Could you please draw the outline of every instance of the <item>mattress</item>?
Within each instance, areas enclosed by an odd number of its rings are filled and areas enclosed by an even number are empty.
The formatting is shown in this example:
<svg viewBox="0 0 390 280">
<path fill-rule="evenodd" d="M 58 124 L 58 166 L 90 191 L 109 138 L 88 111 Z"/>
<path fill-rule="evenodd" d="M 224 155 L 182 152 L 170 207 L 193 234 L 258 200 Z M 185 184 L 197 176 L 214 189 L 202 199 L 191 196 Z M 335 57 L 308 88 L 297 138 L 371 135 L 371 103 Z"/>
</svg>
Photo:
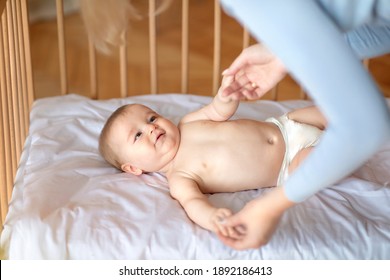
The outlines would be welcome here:
<svg viewBox="0 0 390 280">
<path fill-rule="evenodd" d="M 154 173 L 137 176 L 120 172 L 106 163 L 98 153 L 98 137 L 106 119 L 118 106 L 130 103 L 141 103 L 148 106 L 177 123 L 183 115 L 209 103 L 210 97 L 176 94 L 147 95 L 101 101 L 94 100 L 74 94 L 36 100 L 30 115 L 31 123 L 17 174 L 9 210 L 1 237 L 1 246 L 4 257 L 11 259 L 220 259 L 390 259 L 390 142 L 385 146 L 355 173 L 318 193 L 285 213 L 273 237 L 267 245 L 257 249 L 238 251 L 225 246 L 213 233 L 203 229 L 191 222 L 177 201 L 170 196 L 166 178 L 162 174 Z M 311 105 L 310 101 L 297 100 L 280 102 L 268 101 L 242 102 L 234 117 L 263 120 L 269 117 L 275 117 L 293 109 Z M 237 211 L 249 201 L 268 192 L 270 188 L 232 193 L 209 194 L 208 198 L 213 204 Z"/>
</svg>

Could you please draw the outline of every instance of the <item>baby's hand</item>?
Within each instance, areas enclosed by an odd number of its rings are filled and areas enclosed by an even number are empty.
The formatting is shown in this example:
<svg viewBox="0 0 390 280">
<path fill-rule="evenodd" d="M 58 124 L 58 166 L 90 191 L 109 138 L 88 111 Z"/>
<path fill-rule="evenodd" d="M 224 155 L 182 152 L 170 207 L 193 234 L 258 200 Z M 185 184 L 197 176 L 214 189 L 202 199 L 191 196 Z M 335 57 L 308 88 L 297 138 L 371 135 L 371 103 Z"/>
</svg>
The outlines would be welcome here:
<svg viewBox="0 0 390 280">
<path fill-rule="evenodd" d="M 238 100 L 235 95 L 224 95 L 222 94 L 228 86 L 229 87 L 234 81 L 234 76 L 232 75 L 224 75 L 222 79 L 221 85 L 217 93 L 218 98 L 222 101 L 226 103 L 230 102 L 231 101 Z"/>
<path fill-rule="evenodd" d="M 214 223 L 215 232 L 220 235 L 231 238 L 238 239 L 241 237 L 241 233 L 234 228 L 229 226 L 229 228 L 225 223 L 227 218 L 233 215 L 232 211 L 228 209 L 224 208 L 218 208 L 213 214 L 212 219 L 213 225 Z"/>
<path fill-rule="evenodd" d="M 227 228 L 224 225 L 225 220 L 226 222 L 227 217 L 229 217 L 233 215 L 232 211 L 229 209 L 223 208 L 219 208 L 215 210 L 211 218 L 211 221 L 214 226 L 214 231 L 217 232 L 222 232 L 220 233 L 226 236 L 230 236 L 228 234 Z"/>
</svg>

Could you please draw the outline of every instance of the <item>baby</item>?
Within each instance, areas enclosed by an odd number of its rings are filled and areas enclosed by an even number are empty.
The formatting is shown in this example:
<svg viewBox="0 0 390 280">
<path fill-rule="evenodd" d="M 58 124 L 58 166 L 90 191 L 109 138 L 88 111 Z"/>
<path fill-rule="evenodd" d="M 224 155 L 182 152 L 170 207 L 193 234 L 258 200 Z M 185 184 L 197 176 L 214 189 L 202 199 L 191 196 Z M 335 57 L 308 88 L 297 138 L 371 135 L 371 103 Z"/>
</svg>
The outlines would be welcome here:
<svg viewBox="0 0 390 280">
<path fill-rule="evenodd" d="M 244 119 L 228 120 L 236 111 L 240 101 L 221 96 L 224 85 L 229 84 L 228 77 L 224 77 L 221 88 L 210 104 L 184 116 L 177 126 L 148 107 L 138 104 L 125 105 L 116 110 L 107 121 L 102 131 L 99 142 L 101 154 L 108 162 L 122 171 L 138 175 L 147 172 L 160 172 L 165 174 L 168 180 L 170 193 L 182 206 L 191 220 L 206 229 L 228 236 L 238 237 L 239 232 L 235 229 L 225 227 L 222 221 L 226 217 L 232 215 L 229 209 L 213 207 L 210 203 L 204 193 L 231 192 L 281 185 L 287 176 L 304 158 L 312 147 L 316 145 L 326 124 L 326 120 L 315 107 L 308 107 L 291 112 L 287 115 L 262 121 Z"/>
</svg>

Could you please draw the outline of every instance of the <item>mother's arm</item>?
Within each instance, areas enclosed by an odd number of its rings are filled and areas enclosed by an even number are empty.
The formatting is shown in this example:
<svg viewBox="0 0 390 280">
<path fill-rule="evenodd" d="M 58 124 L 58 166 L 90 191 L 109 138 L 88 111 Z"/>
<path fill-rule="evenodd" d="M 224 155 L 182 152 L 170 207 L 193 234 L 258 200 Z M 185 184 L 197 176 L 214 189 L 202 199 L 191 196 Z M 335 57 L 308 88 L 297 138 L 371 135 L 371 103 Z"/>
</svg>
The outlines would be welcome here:
<svg viewBox="0 0 390 280">
<path fill-rule="evenodd" d="M 283 1 L 279 0 L 269 1 L 252 1 L 246 0 L 240 1 L 222 0 L 227 10 L 247 27 L 254 37 L 268 46 L 271 51 L 281 59 L 287 69 L 307 91 L 324 114 L 329 124 L 320 143 L 307 159 L 287 181 L 284 187 L 286 195 L 289 199 L 295 202 L 303 201 L 323 188 L 334 183 L 350 173 L 366 161 L 390 136 L 390 115 L 385 100 L 373 81 L 345 41 L 339 29 L 315 1 Z"/>
</svg>

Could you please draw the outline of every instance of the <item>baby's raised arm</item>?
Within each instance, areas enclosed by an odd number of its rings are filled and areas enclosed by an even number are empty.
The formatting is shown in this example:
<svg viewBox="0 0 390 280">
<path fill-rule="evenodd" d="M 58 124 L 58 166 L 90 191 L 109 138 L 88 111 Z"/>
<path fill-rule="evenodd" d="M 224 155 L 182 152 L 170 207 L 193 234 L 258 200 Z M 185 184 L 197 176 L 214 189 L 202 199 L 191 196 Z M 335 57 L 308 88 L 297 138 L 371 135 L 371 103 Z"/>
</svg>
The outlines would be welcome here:
<svg viewBox="0 0 390 280">
<path fill-rule="evenodd" d="M 217 94 L 214 98 L 211 103 L 200 109 L 196 111 L 190 113 L 183 117 L 180 123 L 185 123 L 200 120 L 225 121 L 229 119 L 235 113 L 237 109 L 239 104 L 239 100 L 235 100 L 231 97 L 222 97 L 222 91 L 232 82 L 233 76 L 225 76 L 222 80 L 221 86 Z"/>
<path fill-rule="evenodd" d="M 229 231 L 221 221 L 222 221 L 233 213 L 228 209 L 224 208 L 217 208 L 211 205 L 207 198 L 200 190 L 196 182 L 190 178 L 189 178 L 184 175 L 178 174 L 176 175 L 170 176 L 169 180 L 170 192 L 173 198 L 177 200 L 184 209 L 191 220 L 200 226 L 208 230 L 221 233 L 224 235 L 228 235 Z"/>
</svg>

